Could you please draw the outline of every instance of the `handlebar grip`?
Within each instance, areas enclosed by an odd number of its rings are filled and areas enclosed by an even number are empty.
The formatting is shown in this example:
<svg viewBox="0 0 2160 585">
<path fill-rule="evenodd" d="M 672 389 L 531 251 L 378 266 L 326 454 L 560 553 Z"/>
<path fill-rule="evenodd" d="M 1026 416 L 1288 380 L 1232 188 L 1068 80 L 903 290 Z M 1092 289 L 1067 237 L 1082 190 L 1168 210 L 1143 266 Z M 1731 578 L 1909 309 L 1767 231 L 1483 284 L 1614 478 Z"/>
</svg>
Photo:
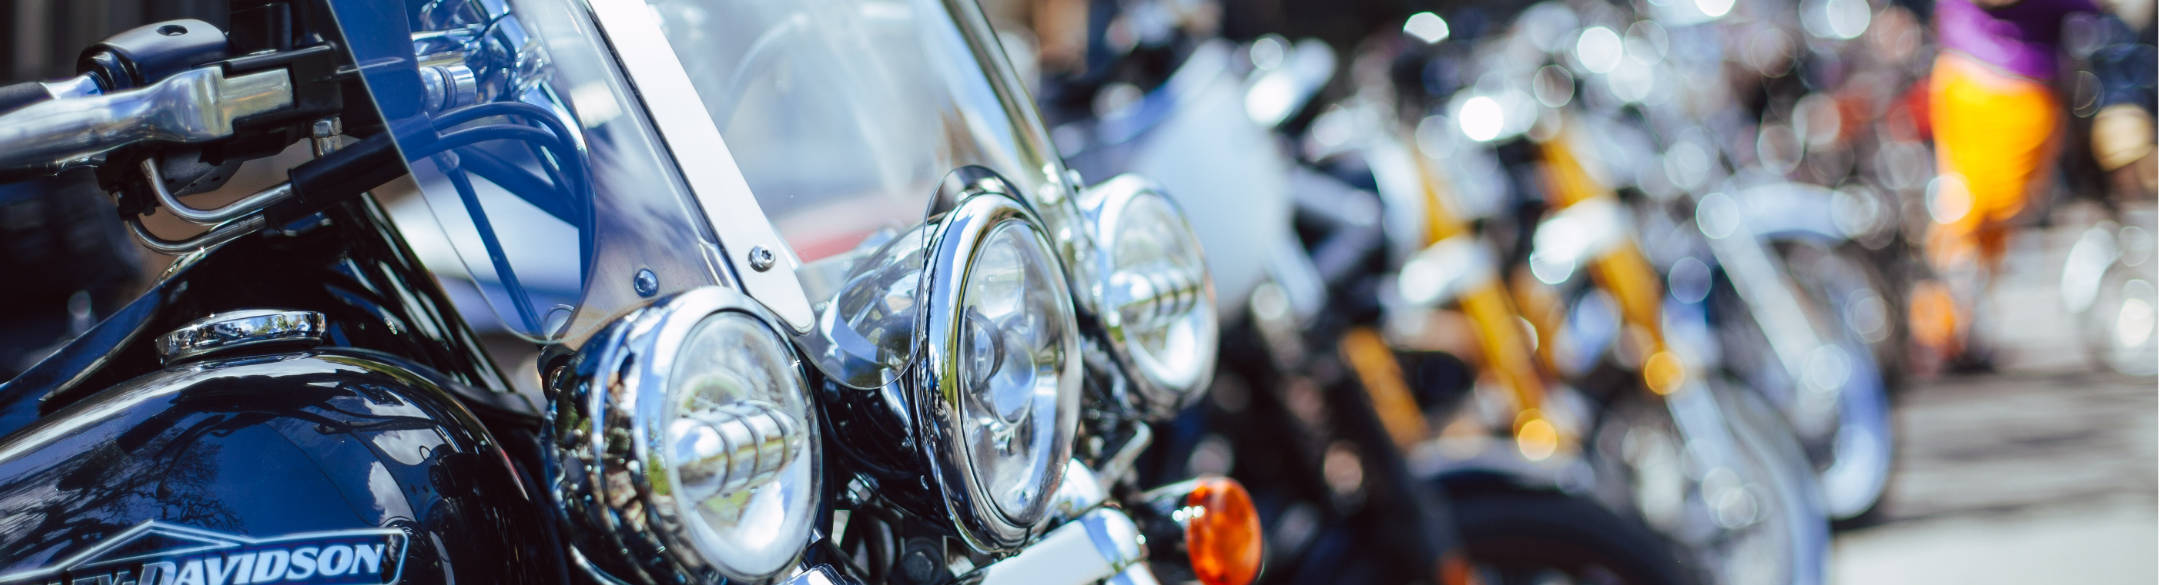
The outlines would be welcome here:
<svg viewBox="0 0 2160 585">
<path fill-rule="evenodd" d="M 52 99 L 52 96 L 43 83 L 36 81 L 25 81 L 6 85 L 0 87 L 0 113 L 10 112 L 17 109 Z"/>
</svg>

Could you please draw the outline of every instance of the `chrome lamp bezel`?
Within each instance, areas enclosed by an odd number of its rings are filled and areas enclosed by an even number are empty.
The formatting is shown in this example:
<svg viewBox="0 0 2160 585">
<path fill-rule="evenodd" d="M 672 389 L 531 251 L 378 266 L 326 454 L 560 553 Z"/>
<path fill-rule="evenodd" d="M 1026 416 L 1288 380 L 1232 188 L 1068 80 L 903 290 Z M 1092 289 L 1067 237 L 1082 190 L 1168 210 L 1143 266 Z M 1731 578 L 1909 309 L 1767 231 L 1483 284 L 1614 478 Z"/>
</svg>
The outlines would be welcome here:
<svg viewBox="0 0 2160 585">
<path fill-rule="evenodd" d="M 1104 290 L 1113 284 L 1117 266 L 1117 238 L 1134 203 L 1147 198 L 1160 201 L 1173 212 L 1197 251 L 1200 246 L 1182 207 L 1149 180 L 1126 173 L 1086 188 L 1078 198 L 1088 234 L 1095 242 L 1084 258 L 1069 260 L 1088 263 L 1093 282 L 1087 282 L 1090 309 L 1110 347 L 1112 356 L 1131 381 L 1132 395 L 1123 397 L 1136 414 L 1151 420 L 1164 420 L 1197 401 L 1211 381 L 1218 356 L 1220 328 L 1213 282 L 1206 268 L 1205 250 L 1198 250 L 1200 271 L 1193 282 L 1171 285 L 1180 290 L 1154 309 L 1164 313 L 1183 313 L 1166 327 L 1193 327 L 1199 340 L 1194 346 L 1205 352 L 1188 372 L 1166 372 L 1162 360 L 1140 344 L 1118 307 L 1109 306 Z"/>
<path fill-rule="evenodd" d="M 907 378 L 924 452 L 959 537 L 972 549 L 989 553 L 1009 551 L 1028 541 L 1050 518 L 1050 503 L 1071 456 L 1080 407 L 1082 364 L 1077 315 L 1065 266 L 1045 267 L 1058 278 L 1051 291 L 1060 299 L 1065 360 L 1058 367 L 1057 434 L 1048 457 L 1049 488 L 1029 508 L 1037 512 L 1009 518 L 988 496 L 969 458 L 964 433 L 963 387 L 958 354 L 962 332 L 960 315 L 966 282 L 975 260 L 996 228 L 1018 221 L 1050 261 L 1063 262 L 1040 220 L 1021 202 L 1010 184 L 987 173 L 978 177 L 966 177 L 963 185 L 948 185 L 956 204 L 931 232 L 922 298 L 925 305 L 917 330 L 923 346 Z"/>
<path fill-rule="evenodd" d="M 668 297 L 621 317 L 591 337 L 580 351 L 550 376 L 552 392 L 543 439 L 543 455 L 552 496 L 566 521 L 577 550 L 599 567 L 656 582 L 708 579 L 714 575 L 751 582 L 768 581 L 798 564 L 815 531 L 814 520 L 802 521 L 799 538 L 783 536 L 774 542 L 797 541 L 788 557 L 768 567 L 740 567 L 720 552 L 701 553 L 690 519 L 680 517 L 672 495 L 656 488 L 655 479 L 673 482 L 664 455 L 670 384 L 677 357 L 693 340 L 692 335 L 708 320 L 732 313 L 754 319 L 788 360 L 776 369 L 791 373 L 803 394 L 802 452 L 782 466 L 810 465 L 806 485 L 792 486 L 802 494 L 785 504 L 787 514 L 814 517 L 822 490 L 822 462 L 817 403 L 810 390 L 800 355 L 765 308 L 739 291 L 721 287 L 701 287 Z"/>
</svg>

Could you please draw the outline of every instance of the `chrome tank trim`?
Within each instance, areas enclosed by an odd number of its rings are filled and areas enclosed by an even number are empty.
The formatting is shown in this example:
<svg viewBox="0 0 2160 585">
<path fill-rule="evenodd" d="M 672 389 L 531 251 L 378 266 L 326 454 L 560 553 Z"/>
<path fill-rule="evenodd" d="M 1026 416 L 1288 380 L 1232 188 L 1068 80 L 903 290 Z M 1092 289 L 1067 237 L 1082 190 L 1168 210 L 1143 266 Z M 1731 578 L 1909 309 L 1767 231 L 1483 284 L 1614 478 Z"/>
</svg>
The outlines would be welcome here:
<svg viewBox="0 0 2160 585">
<path fill-rule="evenodd" d="M 213 314 L 185 324 L 156 338 L 156 349 L 163 363 L 170 363 L 229 350 L 257 346 L 286 343 L 313 345 L 322 344 L 327 328 L 326 318 L 321 312 L 310 311 L 261 309 L 247 309 Z"/>
</svg>

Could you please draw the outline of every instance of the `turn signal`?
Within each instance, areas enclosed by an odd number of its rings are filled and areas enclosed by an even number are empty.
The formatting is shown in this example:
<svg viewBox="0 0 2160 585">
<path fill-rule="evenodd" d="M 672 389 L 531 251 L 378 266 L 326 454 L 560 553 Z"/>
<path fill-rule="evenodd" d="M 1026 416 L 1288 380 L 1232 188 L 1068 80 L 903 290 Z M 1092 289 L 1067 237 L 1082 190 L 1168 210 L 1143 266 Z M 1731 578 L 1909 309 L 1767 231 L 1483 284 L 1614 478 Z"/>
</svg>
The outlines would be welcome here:
<svg viewBox="0 0 2160 585">
<path fill-rule="evenodd" d="M 1188 552 L 1197 578 L 1206 585 L 1246 585 L 1256 577 L 1261 565 L 1263 547 L 1261 526 L 1249 495 L 1242 485 L 1230 478 L 1200 480 L 1197 487 L 1185 497 L 1185 528 Z"/>
<path fill-rule="evenodd" d="M 1202 478 L 1151 490 L 1146 497 L 1151 509 L 1145 520 L 1151 555 L 1159 575 L 1176 575 L 1188 567 L 1164 567 L 1178 552 L 1183 552 L 1193 579 L 1205 585 L 1246 585 L 1252 582 L 1260 571 L 1264 549 L 1263 530 L 1249 494 L 1238 481 L 1226 478 Z"/>
</svg>

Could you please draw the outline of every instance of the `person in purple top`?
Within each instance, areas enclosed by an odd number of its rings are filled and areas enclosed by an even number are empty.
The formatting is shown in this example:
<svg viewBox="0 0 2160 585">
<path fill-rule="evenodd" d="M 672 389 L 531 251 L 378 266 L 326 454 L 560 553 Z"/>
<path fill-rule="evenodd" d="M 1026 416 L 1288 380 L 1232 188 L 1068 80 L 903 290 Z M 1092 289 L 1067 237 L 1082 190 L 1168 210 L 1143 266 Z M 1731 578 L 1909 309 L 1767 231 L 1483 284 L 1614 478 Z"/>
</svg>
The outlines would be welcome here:
<svg viewBox="0 0 2160 585">
<path fill-rule="evenodd" d="M 1929 208 L 1934 223 L 1924 247 L 1926 259 L 1944 281 L 1921 283 L 1913 293 L 1910 315 L 1916 340 L 1952 360 L 1966 353 L 1970 307 L 1986 286 L 2002 258 L 2011 221 L 2023 210 L 2030 195 L 2051 178 L 2062 131 L 2064 108 L 2054 89 L 2067 17 L 2077 13 L 2115 14 L 2138 28 L 2151 27 L 2151 0 L 2134 0 L 2103 5 L 2090 0 L 1937 0 L 1934 19 L 1941 50 L 1929 81 L 1930 116 L 1934 130 L 1939 176 Z M 2149 104 L 2125 103 L 2104 109 L 2096 118 L 2094 152 L 2107 171 L 2129 166 L 2152 175 L 2153 127 Z"/>
</svg>

